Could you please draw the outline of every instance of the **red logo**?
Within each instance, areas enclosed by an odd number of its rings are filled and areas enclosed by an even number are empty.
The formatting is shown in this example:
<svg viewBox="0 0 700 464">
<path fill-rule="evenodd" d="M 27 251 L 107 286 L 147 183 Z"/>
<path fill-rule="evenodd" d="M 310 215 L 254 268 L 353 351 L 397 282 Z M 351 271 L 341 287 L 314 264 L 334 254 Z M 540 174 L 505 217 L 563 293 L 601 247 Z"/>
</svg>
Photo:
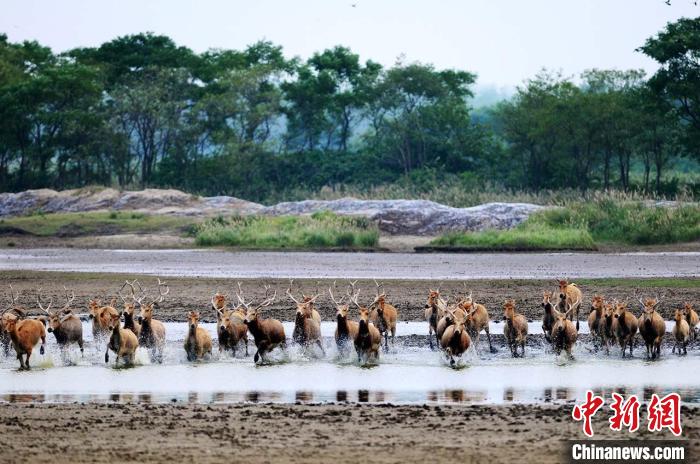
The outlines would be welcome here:
<svg viewBox="0 0 700 464">
<path fill-rule="evenodd" d="M 649 431 L 661 431 L 664 427 L 671 431 L 675 436 L 679 436 L 682 431 L 680 420 L 680 395 L 676 393 L 672 393 L 660 399 L 658 395 L 653 394 L 650 402 L 648 406 L 648 427 Z"/>
<path fill-rule="evenodd" d="M 593 437 L 593 432 L 591 423 L 591 419 L 595 414 L 604 404 L 604 398 L 594 395 L 592 391 L 588 390 L 586 394 L 586 402 L 581 405 L 575 405 L 572 411 L 572 417 L 577 421 L 583 420 L 583 432 L 589 437 Z"/>
<path fill-rule="evenodd" d="M 639 415 L 640 403 L 636 395 L 630 396 L 628 400 L 624 402 L 624 397 L 616 393 L 612 393 L 613 403 L 610 407 L 614 412 L 614 415 L 609 420 L 611 430 L 620 431 L 624 425 L 630 432 L 634 432 L 638 430 L 639 426 Z"/>
</svg>

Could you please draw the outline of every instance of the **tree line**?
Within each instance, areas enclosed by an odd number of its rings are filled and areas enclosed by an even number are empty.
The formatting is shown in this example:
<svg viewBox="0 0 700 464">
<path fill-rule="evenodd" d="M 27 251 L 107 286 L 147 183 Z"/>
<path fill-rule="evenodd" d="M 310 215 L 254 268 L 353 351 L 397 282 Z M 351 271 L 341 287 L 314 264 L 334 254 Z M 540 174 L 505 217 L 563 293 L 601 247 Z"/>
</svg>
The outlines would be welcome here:
<svg viewBox="0 0 700 464">
<path fill-rule="evenodd" d="M 466 188 L 477 188 L 485 182 L 513 189 L 638 189 L 661 193 L 664 173 L 679 157 L 699 158 L 700 148 L 700 18 L 672 22 L 638 49 L 660 63 L 659 72 L 648 78 L 639 70 L 590 70 L 575 79 L 544 71 L 523 83 L 512 97 L 491 108 L 475 111 L 470 105 L 476 74 L 461 70 L 440 70 L 429 64 L 400 61 L 388 68 L 370 60 L 364 62 L 348 48 L 339 46 L 316 53 L 306 60 L 285 57 L 281 47 L 263 40 L 242 50 L 211 50 L 198 54 L 164 36 L 147 33 L 120 37 L 96 47 L 78 48 L 58 54 L 36 42 L 13 43 L 0 34 L 0 191 L 14 191 L 47 187 L 61 189 L 104 184 L 121 188 L 172 187 L 207 195 L 227 194 L 262 201 L 296 188 L 314 189 L 335 185 L 375 186 L 395 182 L 417 182 L 459 178 Z M 636 185 L 629 172 L 640 165 L 643 179 Z"/>
</svg>

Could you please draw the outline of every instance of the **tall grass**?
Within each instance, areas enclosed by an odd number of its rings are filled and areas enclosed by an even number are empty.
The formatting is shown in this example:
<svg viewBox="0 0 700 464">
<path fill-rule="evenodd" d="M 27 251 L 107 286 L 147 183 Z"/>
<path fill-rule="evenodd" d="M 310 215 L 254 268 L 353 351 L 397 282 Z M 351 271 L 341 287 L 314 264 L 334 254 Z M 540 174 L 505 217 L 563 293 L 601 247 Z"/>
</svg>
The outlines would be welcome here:
<svg viewBox="0 0 700 464">
<path fill-rule="evenodd" d="M 201 246 L 228 246 L 259 249 L 319 249 L 330 248 L 353 249 L 369 249 L 378 246 L 379 232 L 377 227 L 364 217 L 344 217 L 325 211 L 308 216 L 250 216 L 246 217 L 236 216 L 229 218 L 220 217 L 209 220 L 197 227 L 195 234 L 196 243 Z"/>
<path fill-rule="evenodd" d="M 436 246 L 482 249 L 514 249 L 541 250 L 574 249 L 582 250 L 593 249 L 602 244 L 611 243 L 630 245 L 645 245 L 687 242 L 700 239 L 700 206 L 696 203 L 663 206 L 643 201 L 616 201 L 606 196 L 584 202 L 572 202 L 560 207 L 549 209 L 533 214 L 523 223 L 511 230 L 467 233 L 447 233 L 430 243 Z"/>
</svg>

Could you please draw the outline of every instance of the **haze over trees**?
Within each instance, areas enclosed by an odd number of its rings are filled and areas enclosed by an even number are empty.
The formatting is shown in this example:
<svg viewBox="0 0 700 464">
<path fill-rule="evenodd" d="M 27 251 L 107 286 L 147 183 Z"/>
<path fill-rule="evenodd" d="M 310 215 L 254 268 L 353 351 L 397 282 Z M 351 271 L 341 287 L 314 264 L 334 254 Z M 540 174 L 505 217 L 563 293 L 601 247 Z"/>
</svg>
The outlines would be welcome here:
<svg viewBox="0 0 700 464">
<path fill-rule="evenodd" d="M 593 189 L 641 190 L 658 194 L 678 194 L 679 184 L 665 176 L 680 159 L 695 164 L 700 158 L 700 18 L 677 20 L 638 49 L 660 63 L 659 72 L 649 77 L 636 70 L 589 70 L 574 79 L 544 70 L 520 86 L 513 97 L 477 114 L 470 106 L 476 74 L 462 70 L 439 70 L 429 64 L 400 61 L 388 69 L 370 60 L 364 62 L 349 49 L 341 46 L 318 52 L 307 60 L 286 57 L 281 47 L 263 40 L 242 50 L 211 50 L 198 54 L 164 36 L 145 34 L 119 37 L 96 48 L 79 48 L 59 55 L 35 42 L 13 43 L 0 34 L 0 191 L 15 191 L 46 187 L 61 189 L 104 184 L 123 188 L 172 187 L 207 195 L 228 194 L 259 201 L 283 198 L 294 190 L 350 185 L 359 188 L 395 183 L 434 187 L 449 182 L 470 190 L 488 184 L 501 188 L 530 190 Z M 696 181 L 687 186 L 697 194 Z"/>
</svg>

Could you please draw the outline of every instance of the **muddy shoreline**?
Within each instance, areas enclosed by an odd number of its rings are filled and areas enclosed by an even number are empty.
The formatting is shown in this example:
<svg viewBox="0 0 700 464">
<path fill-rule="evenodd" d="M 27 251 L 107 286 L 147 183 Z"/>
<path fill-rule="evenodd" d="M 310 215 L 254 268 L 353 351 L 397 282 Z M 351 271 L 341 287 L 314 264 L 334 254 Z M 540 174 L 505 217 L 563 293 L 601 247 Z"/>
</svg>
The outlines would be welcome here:
<svg viewBox="0 0 700 464">
<path fill-rule="evenodd" d="M 0 463 L 32 463 L 36 462 L 81 463 L 141 462 L 148 463 L 183 462 L 213 463 L 222 462 L 268 463 L 287 462 L 334 462 L 339 464 L 361 462 L 485 462 L 554 463 L 565 461 L 565 439 L 584 439 L 580 424 L 571 419 L 571 405 L 445 406 L 403 406 L 388 404 L 275 405 L 271 404 L 212 404 L 208 405 L 94 404 L 3 404 L 0 408 L 0 436 L 12 438 L 4 441 Z M 634 434 L 609 431 L 606 413 L 594 416 L 595 439 L 674 439 L 670 432 L 650 433 L 643 427 Z M 683 434 L 692 455 L 700 455 L 700 408 L 683 406 L 682 411 Z"/>
<path fill-rule="evenodd" d="M 551 280 L 479 280 L 428 282 L 421 280 L 382 280 L 388 299 L 399 308 L 399 321 L 423 321 L 428 289 L 439 286 L 442 293 L 452 299 L 464 294 L 465 288 L 472 292 L 476 301 L 486 305 L 493 320 L 502 320 L 502 303 L 505 298 L 515 298 L 518 310 L 531 320 L 539 320 L 542 316 L 542 290 L 557 290 Z M 264 296 L 264 284 L 269 284 L 272 291 L 277 291 L 277 300 L 266 312 L 266 316 L 286 321 L 294 320 L 293 304 L 284 294 L 290 283 L 285 279 L 240 279 L 173 277 L 163 277 L 170 287 L 170 293 L 156 311 L 157 317 L 165 321 L 184 321 L 189 310 L 201 310 L 205 321 L 211 322 L 216 319 L 208 301 L 216 291 L 227 293 L 235 299 L 236 282 L 241 281 L 247 299 L 258 301 Z M 127 274 L 106 274 L 20 271 L 0 271 L 0 279 L 6 292 L 9 285 L 21 293 L 20 302 L 28 308 L 36 308 L 36 290 L 41 287 L 46 297 L 53 297 L 57 304 L 64 300 L 63 285 L 76 292 L 74 308 L 75 312 L 87 312 L 87 299 L 98 297 L 105 302 L 117 297 L 117 291 L 125 279 L 139 277 Z M 665 319 L 671 319 L 673 310 L 688 301 L 697 303 L 700 299 L 700 287 L 695 279 L 683 279 L 677 288 L 643 288 L 642 293 L 650 295 L 667 294 L 659 310 Z M 580 319 L 584 321 L 590 307 L 590 298 L 595 292 L 611 299 L 628 299 L 636 314 L 638 304 L 634 298 L 635 287 L 616 281 L 603 281 L 579 284 L 584 296 Z M 335 280 L 299 279 L 294 282 L 296 288 L 309 294 L 317 292 L 322 293 L 317 305 L 323 320 L 335 320 L 335 309 L 328 295 L 328 289 Z M 372 280 L 359 280 L 356 285 L 361 289 L 360 303 L 369 304 L 377 288 Z M 141 283 L 155 295 L 156 277 L 140 276 Z M 348 282 L 337 280 L 340 294 Z"/>
</svg>

